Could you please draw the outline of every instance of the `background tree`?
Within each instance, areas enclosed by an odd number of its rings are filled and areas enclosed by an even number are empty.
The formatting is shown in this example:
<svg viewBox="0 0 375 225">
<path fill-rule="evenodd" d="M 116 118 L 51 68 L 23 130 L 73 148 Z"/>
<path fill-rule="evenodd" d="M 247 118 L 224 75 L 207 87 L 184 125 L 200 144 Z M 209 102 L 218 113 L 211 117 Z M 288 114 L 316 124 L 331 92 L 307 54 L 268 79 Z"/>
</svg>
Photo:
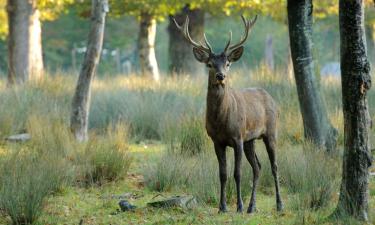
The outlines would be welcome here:
<svg viewBox="0 0 375 225">
<path fill-rule="evenodd" d="M 33 80 L 38 79 L 42 76 L 44 67 L 43 62 L 41 32 L 41 19 L 52 20 L 63 10 L 65 5 L 72 2 L 72 0 L 55 1 L 53 0 L 32 0 L 28 1 L 20 0 L 8 0 L 6 5 L 8 20 L 8 84 L 23 83 L 28 80 Z"/>
<path fill-rule="evenodd" d="M 367 97 L 367 92 L 371 87 L 370 65 L 367 56 L 364 23 L 364 0 L 356 0 L 350 1 L 340 0 L 339 3 L 341 63 L 342 79 L 342 91 L 344 122 L 344 149 L 343 170 L 339 201 L 336 212 L 337 215 L 349 215 L 362 220 L 368 220 L 368 196 L 369 168 L 371 165 L 372 159 L 369 146 L 369 129 L 371 122 L 368 109 Z"/>
<path fill-rule="evenodd" d="M 134 16 L 138 19 L 139 23 L 138 42 L 138 51 L 139 61 L 141 72 L 144 75 L 151 77 L 155 80 L 159 80 L 159 70 L 157 61 L 155 55 L 155 47 L 156 25 L 156 20 L 163 20 L 167 15 L 171 13 L 175 13 L 175 9 L 182 7 L 183 3 L 179 1 L 169 0 L 156 0 L 152 1 L 146 0 L 135 1 L 131 0 L 117 0 L 112 2 L 114 10 L 112 15 L 123 15 L 125 14 Z"/>
<path fill-rule="evenodd" d="M 91 91 L 91 83 L 96 71 L 96 68 L 99 62 L 103 41 L 105 22 L 105 18 L 108 11 L 108 0 L 92 0 L 91 23 L 91 27 L 88 36 L 87 49 L 79 76 L 75 92 L 72 103 L 71 125 L 71 129 L 75 137 L 79 141 L 86 141 L 88 138 L 88 121 L 90 105 Z"/>
<path fill-rule="evenodd" d="M 312 19 L 313 9 L 312 0 L 296 1 L 298 0 L 288 0 L 287 3 L 288 21 L 290 41 L 291 52 L 298 95 L 304 128 L 304 134 L 306 138 L 311 141 L 319 147 L 329 150 L 333 150 L 335 148 L 337 139 L 337 131 L 331 124 L 328 119 L 326 109 L 323 103 L 314 73 L 312 50 Z"/>
<path fill-rule="evenodd" d="M 198 8 L 193 8 L 188 4 L 182 8 L 182 10 L 174 15 L 169 15 L 169 23 L 168 27 L 169 43 L 168 49 L 169 57 L 169 74 L 180 74 L 185 73 L 193 75 L 196 74 L 203 74 L 204 65 L 198 62 L 194 57 L 191 50 L 191 46 L 185 39 L 177 28 L 173 20 L 174 18 L 180 25 L 184 22 L 186 17 L 188 16 L 190 20 L 189 27 L 189 31 L 191 36 L 193 40 L 202 40 L 203 35 L 204 31 L 204 24 L 205 12 Z"/>
</svg>

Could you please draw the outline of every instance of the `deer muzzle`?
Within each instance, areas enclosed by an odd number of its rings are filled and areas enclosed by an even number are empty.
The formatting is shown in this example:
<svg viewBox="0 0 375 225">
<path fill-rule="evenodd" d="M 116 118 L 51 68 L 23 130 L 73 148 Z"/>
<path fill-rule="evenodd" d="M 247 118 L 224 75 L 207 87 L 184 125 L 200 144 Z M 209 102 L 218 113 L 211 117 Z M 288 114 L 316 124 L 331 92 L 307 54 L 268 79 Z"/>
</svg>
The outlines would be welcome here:
<svg viewBox="0 0 375 225">
<path fill-rule="evenodd" d="M 216 79 L 219 81 L 223 81 L 225 78 L 225 74 L 221 73 L 216 73 Z"/>
</svg>

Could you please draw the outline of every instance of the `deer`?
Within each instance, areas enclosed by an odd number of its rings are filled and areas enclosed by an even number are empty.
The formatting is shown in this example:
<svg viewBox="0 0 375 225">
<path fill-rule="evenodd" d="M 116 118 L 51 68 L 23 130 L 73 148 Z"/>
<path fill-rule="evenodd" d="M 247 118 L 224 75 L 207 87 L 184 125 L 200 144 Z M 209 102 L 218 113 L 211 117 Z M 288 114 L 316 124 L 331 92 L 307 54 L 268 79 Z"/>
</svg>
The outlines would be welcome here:
<svg viewBox="0 0 375 225">
<path fill-rule="evenodd" d="M 237 198 L 237 212 L 243 213 L 243 203 L 241 193 L 241 160 L 244 151 L 246 157 L 252 168 L 253 174 L 253 183 L 250 202 L 246 213 L 252 213 L 256 211 L 256 189 L 259 177 L 261 166 L 260 162 L 255 151 L 254 141 L 261 138 L 265 144 L 272 170 L 272 174 L 274 179 L 277 211 L 283 210 L 283 204 L 279 190 L 279 182 L 277 170 L 276 155 L 277 123 L 279 112 L 276 104 L 271 95 L 261 88 L 248 88 L 241 90 L 236 90 L 229 87 L 227 80 L 228 71 L 232 63 L 238 61 L 241 57 L 244 51 L 244 44 L 248 37 L 250 32 L 257 19 L 257 15 L 251 20 L 247 20 L 241 16 L 245 29 L 244 35 L 237 44 L 231 44 L 232 38 L 232 31 L 229 32 L 229 39 L 226 44 L 224 50 L 218 54 L 213 52 L 212 48 L 204 33 L 203 35 L 205 44 L 193 40 L 189 33 L 189 17 L 187 17 L 184 23 L 180 25 L 174 20 L 176 26 L 188 43 L 192 45 L 195 58 L 198 62 L 203 63 L 208 67 L 208 84 L 206 100 L 206 115 L 205 124 L 206 130 L 213 143 L 219 166 L 220 194 L 219 209 L 219 213 L 227 212 L 226 199 L 227 168 L 226 153 L 226 149 L 228 146 L 234 149 L 234 177 L 236 186 Z"/>
</svg>

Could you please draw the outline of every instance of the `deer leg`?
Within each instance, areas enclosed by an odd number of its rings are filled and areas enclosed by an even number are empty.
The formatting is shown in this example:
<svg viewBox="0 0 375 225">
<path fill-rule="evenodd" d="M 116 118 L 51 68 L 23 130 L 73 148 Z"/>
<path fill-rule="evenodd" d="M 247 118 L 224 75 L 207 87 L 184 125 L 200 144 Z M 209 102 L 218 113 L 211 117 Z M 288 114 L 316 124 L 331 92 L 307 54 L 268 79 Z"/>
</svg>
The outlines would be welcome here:
<svg viewBox="0 0 375 225">
<path fill-rule="evenodd" d="M 234 150 L 234 158 L 235 162 L 234 173 L 234 177 L 236 185 L 237 197 L 237 212 L 242 212 L 243 210 L 243 203 L 241 193 L 241 164 L 243 148 L 243 144 L 242 140 L 238 141 L 237 140 L 236 146 Z"/>
<path fill-rule="evenodd" d="M 275 149 L 276 151 L 276 142 L 274 137 L 266 137 L 266 135 L 263 139 L 264 142 L 266 147 L 270 162 L 272 171 L 272 174 L 274 178 L 276 194 L 276 197 L 277 211 L 281 211 L 283 208 L 283 204 L 280 196 L 279 189 L 279 183 L 277 171 L 276 154 Z"/>
<path fill-rule="evenodd" d="M 226 202 L 226 189 L 227 175 L 226 156 L 226 150 L 225 146 L 221 145 L 217 143 L 214 143 L 215 151 L 218 160 L 219 166 L 220 186 L 220 196 L 219 213 L 221 212 L 225 212 L 227 211 Z"/>
<path fill-rule="evenodd" d="M 260 170 L 260 164 L 257 159 L 254 146 L 254 140 L 251 140 L 244 143 L 244 149 L 245 155 L 251 166 L 253 171 L 253 183 L 251 197 L 248 209 L 247 208 L 247 213 L 251 213 L 255 211 L 256 209 L 256 189 L 258 181 Z"/>
</svg>

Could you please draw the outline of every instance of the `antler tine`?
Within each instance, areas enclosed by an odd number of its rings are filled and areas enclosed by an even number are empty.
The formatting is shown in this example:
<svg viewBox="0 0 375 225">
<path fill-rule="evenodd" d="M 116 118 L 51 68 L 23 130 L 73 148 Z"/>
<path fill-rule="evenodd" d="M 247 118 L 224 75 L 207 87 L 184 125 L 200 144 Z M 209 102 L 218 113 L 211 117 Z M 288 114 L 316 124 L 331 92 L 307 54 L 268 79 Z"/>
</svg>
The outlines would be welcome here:
<svg viewBox="0 0 375 225">
<path fill-rule="evenodd" d="M 210 52 L 212 52 L 212 48 L 208 41 L 206 36 L 205 33 L 203 34 L 205 43 Z"/>
<path fill-rule="evenodd" d="M 232 38 L 232 32 L 230 29 L 229 34 L 229 40 L 228 40 L 226 45 L 224 49 L 224 52 L 227 52 L 228 48 L 230 45 Z"/>
<path fill-rule="evenodd" d="M 189 33 L 189 27 L 188 29 L 189 21 L 189 17 L 187 16 L 184 23 L 180 26 L 175 19 L 174 17 L 173 20 L 176 25 L 176 26 L 180 31 L 184 37 L 189 43 L 195 47 L 200 49 L 208 53 L 211 53 L 211 46 L 210 46 L 207 41 L 206 44 L 208 44 L 207 47 L 206 47 L 201 44 L 199 44 L 192 39 Z M 206 37 L 205 40 L 206 42 Z"/>
<path fill-rule="evenodd" d="M 250 21 L 246 20 L 242 14 L 241 17 L 243 21 L 245 27 L 245 31 L 244 35 L 241 39 L 239 43 L 229 47 L 229 49 L 233 49 L 238 47 L 242 45 L 247 39 L 250 31 L 251 29 L 254 25 L 257 19 L 257 15 Z"/>
</svg>

